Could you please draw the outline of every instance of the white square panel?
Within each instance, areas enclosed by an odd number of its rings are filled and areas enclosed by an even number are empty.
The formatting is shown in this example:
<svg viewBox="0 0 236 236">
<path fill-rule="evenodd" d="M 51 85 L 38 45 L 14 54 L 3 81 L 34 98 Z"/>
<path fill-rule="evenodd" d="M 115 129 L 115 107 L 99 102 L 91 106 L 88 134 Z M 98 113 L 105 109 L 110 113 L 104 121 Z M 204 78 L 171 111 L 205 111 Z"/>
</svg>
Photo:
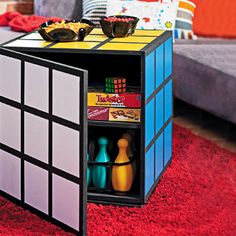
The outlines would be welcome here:
<svg viewBox="0 0 236 236">
<path fill-rule="evenodd" d="M 0 103 L 0 142 L 17 150 L 20 151 L 21 140 L 20 131 L 21 128 L 20 123 L 21 119 L 20 116 L 21 112 L 17 109 L 7 105 Z"/>
<path fill-rule="evenodd" d="M 78 131 L 74 130 L 58 124 L 54 123 L 53 124 L 53 166 L 58 168 L 66 172 L 76 176 L 79 177 L 80 157 L 79 151 L 80 151 L 79 145 L 80 143 L 80 136 Z"/>
<path fill-rule="evenodd" d="M 4 151 L 0 150 L 0 189 L 5 192 L 14 197 L 18 199 L 20 199 L 21 191 L 20 182 L 21 184 L 21 163 L 19 158 L 12 155 Z"/>
<path fill-rule="evenodd" d="M 29 34 L 21 38 L 21 39 L 26 40 L 24 39 L 31 40 L 36 40 L 34 39 L 39 40 L 43 40 L 42 36 L 37 32 L 33 32 Z"/>
<path fill-rule="evenodd" d="M 30 63 L 25 63 L 25 104 L 27 105 L 46 112 L 48 111 L 48 90 L 49 78 L 48 80 L 49 74 L 49 69 L 45 67 L 37 65 Z"/>
<path fill-rule="evenodd" d="M 54 218 L 71 227 L 77 230 L 79 230 L 79 223 L 80 201 L 80 190 L 79 185 L 76 184 L 63 178 L 56 175 L 53 175 L 53 205 L 52 214 L 53 218 Z"/>
<path fill-rule="evenodd" d="M 47 120 L 31 114 L 27 113 L 25 113 L 25 154 L 26 154 L 35 158 L 43 162 L 48 163 L 48 122 Z"/>
<path fill-rule="evenodd" d="M 0 55 L 0 95 L 9 99 L 11 99 L 15 101 L 20 102 L 21 90 L 21 62 L 20 60 Z"/>
<path fill-rule="evenodd" d="M 30 163 L 26 162 L 25 163 L 25 202 L 31 206 L 47 214 L 48 212 L 48 172 L 45 170 Z"/>
<path fill-rule="evenodd" d="M 60 117 L 73 122 L 78 123 L 79 123 L 79 115 L 80 103 L 79 99 L 80 93 L 80 79 L 78 76 L 70 75 L 70 74 L 57 71 L 53 70 L 53 114 Z"/>
</svg>

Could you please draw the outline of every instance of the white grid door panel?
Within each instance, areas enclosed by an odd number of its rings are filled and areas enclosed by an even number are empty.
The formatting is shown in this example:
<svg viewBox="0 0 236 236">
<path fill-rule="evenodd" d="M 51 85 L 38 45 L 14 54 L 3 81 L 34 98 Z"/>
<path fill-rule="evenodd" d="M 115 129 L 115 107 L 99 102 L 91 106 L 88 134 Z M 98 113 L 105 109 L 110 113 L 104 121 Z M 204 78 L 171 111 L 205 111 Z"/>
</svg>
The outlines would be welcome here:
<svg viewBox="0 0 236 236">
<path fill-rule="evenodd" d="M 74 130 L 58 124 L 54 123 L 53 126 L 53 166 L 62 170 L 72 175 L 79 177 L 80 164 L 80 156 L 79 152 L 80 136 L 78 131 Z"/>
<path fill-rule="evenodd" d="M 20 82 L 21 74 L 21 61 L 16 59 L 0 55 L 0 95 L 18 102 L 20 102 L 21 90 Z"/>
<path fill-rule="evenodd" d="M 0 142 L 6 145 L 19 151 L 20 151 L 21 139 L 21 130 L 20 132 L 21 127 L 20 123 L 21 121 L 20 110 L 17 109 L 8 105 L 6 105 L 2 103 L 0 103 Z"/>
<path fill-rule="evenodd" d="M 87 72 L 81 69 L 48 61 L 6 49 L 0 47 L 0 192 L 7 197 L 11 196 L 21 201 L 24 207 L 35 212 L 57 224 L 80 235 L 85 235 L 86 213 L 86 193 L 83 163 L 86 161 L 87 139 L 87 124 L 86 120 L 87 108 Z"/>
<path fill-rule="evenodd" d="M 31 206 L 47 214 L 48 214 L 48 172 L 45 170 L 30 163 L 26 162 L 25 163 L 25 202 Z"/>
<path fill-rule="evenodd" d="M 53 199 L 53 203 L 52 212 L 53 218 L 54 218 L 67 225 L 79 231 L 79 224 L 80 200 L 79 195 L 80 197 L 80 189 L 79 185 L 74 183 L 59 176 L 55 175 L 53 175 L 53 193 L 52 191 Z"/>
<path fill-rule="evenodd" d="M 14 198 L 20 199 L 20 193 L 21 189 L 20 185 L 21 181 L 21 166 L 20 159 L 4 151 L 0 150 L 0 189 L 4 191 L 10 195 L 16 197 Z"/>
<path fill-rule="evenodd" d="M 46 112 L 48 111 L 48 86 L 49 82 L 48 78 L 49 74 L 49 69 L 45 67 L 37 65 L 30 63 L 25 63 L 25 104 L 27 105 Z"/>
<path fill-rule="evenodd" d="M 80 123 L 79 119 L 80 115 L 80 98 L 79 100 L 80 94 L 80 79 L 78 76 L 70 75 L 70 74 L 54 70 L 53 73 L 53 114 L 62 118 L 78 124 Z"/>
<path fill-rule="evenodd" d="M 25 113 L 25 154 L 26 154 L 43 162 L 48 163 L 48 120 L 39 117 L 28 113 Z"/>
</svg>

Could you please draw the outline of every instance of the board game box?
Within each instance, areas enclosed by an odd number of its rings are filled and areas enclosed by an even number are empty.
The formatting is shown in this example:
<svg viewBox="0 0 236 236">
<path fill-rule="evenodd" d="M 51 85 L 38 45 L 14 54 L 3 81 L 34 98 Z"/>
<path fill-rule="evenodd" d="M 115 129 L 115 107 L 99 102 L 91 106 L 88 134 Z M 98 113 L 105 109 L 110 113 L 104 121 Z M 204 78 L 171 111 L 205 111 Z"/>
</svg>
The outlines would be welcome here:
<svg viewBox="0 0 236 236">
<path fill-rule="evenodd" d="M 131 122 L 140 122 L 141 116 L 141 109 L 125 108 L 118 108 L 98 107 L 93 107 L 89 106 L 88 109 L 88 119 L 91 120 L 99 120 L 108 121 Z"/>
<path fill-rule="evenodd" d="M 133 93 L 113 94 L 109 93 L 97 92 L 89 91 L 88 96 L 88 106 L 108 107 L 121 107 L 136 108 L 140 108 L 141 106 L 141 95 L 138 93 Z"/>
</svg>

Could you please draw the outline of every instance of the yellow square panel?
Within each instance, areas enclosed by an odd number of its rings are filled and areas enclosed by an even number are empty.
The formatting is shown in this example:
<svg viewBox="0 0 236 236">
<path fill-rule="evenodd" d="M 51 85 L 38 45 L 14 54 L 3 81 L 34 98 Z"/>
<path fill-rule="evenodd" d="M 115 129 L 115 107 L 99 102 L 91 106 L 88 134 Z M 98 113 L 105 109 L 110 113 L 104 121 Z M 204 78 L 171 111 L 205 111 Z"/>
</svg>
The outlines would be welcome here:
<svg viewBox="0 0 236 236">
<path fill-rule="evenodd" d="M 91 49 L 99 44 L 101 42 L 83 42 L 78 41 L 74 42 L 61 42 L 54 45 L 49 48 L 71 49 Z"/>
<path fill-rule="evenodd" d="M 108 38 L 104 35 L 89 35 L 85 37 L 84 41 L 91 41 L 102 42 Z"/>
<path fill-rule="evenodd" d="M 90 34 L 93 34 L 91 35 L 96 34 L 100 34 L 104 35 L 104 34 L 101 28 L 94 28 L 91 32 Z"/>
<path fill-rule="evenodd" d="M 29 39 L 33 40 L 37 39 L 36 40 L 42 39 L 40 40 L 44 40 L 38 32 L 34 32 L 32 33 L 27 35 L 21 38 L 21 39 L 25 39 L 29 40 Z"/>
<path fill-rule="evenodd" d="M 135 36 L 139 36 L 137 35 L 146 36 L 155 36 L 157 37 L 162 35 L 165 31 L 163 30 L 135 30 L 134 34 L 132 35 Z"/>
<path fill-rule="evenodd" d="M 10 47 L 17 47 L 34 48 L 43 48 L 50 44 L 51 42 L 42 41 L 36 40 L 22 40 L 18 39 L 20 40 L 16 40 L 5 45 L 3 46 Z"/>
<path fill-rule="evenodd" d="M 107 43 L 97 49 L 102 50 L 121 50 L 121 51 L 123 50 L 138 51 L 145 47 L 148 44 L 138 44 L 132 43 L 134 44 L 128 43 Z"/>
<path fill-rule="evenodd" d="M 119 38 L 115 38 L 110 41 L 113 42 L 121 42 L 130 43 L 128 42 L 135 43 L 149 43 L 153 41 L 153 40 L 157 38 L 155 37 L 144 37 L 130 36 L 132 37 Z"/>
</svg>

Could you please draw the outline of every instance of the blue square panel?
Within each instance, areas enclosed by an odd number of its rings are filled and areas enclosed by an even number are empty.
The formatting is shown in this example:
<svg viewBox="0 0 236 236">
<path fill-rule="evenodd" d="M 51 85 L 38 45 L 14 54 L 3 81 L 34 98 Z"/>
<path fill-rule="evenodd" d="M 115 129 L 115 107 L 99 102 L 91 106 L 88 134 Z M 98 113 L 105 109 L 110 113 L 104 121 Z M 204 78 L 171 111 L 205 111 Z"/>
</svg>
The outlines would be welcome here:
<svg viewBox="0 0 236 236">
<path fill-rule="evenodd" d="M 161 45 L 156 49 L 156 86 L 154 87 L 158 88 L 161 85 L 164 80 L 164 47 L 165 46 Z"/>
<path fill-rule="evenodd" d="M 147 147 L 150 142 L 151 142 L 154 137 L 155 130 L 154 125 L 154 111 L 155 113 L 154 104 L 154 99 L 153 99 L 146 105 L 145 114 L 145 147 Z"/>
<path fill-rule="evenodd" d="M 165 123 L 172 115 L 172 105 L 173 101 L 172 94 L 172 80 L 171 80 L 166 84 L 165 89 Z"/>
<path fill-rule="evenodd" d="M 145 195 L 147 194 L 153 185 L 154 183 L 154 152 L 154 145 L 153 145 L 146 154 L 145 157 Z"/>
<path fill-rule="evenodd" d="M 164 135 L 164 148 L 165 146 L 164 151 L 164 166 L 166 165 L 171 158 L 172 156 L 172 122 L 165 128 Z"/>
<path fill-rule="evenodd" d="M 163 89 L 162 89 L 157 93 L 156 98 L 156 135 L 162 127 L 164 122 L 164 113 L 163 115 L 164 111 L 163 98 Z"/>
<path fill-rule="evenodd" d="M 164 148 L 163 143 L 163 133 L 161 133 L 161 134 L 156 141 L 155 146 L 155 160 L 156 158 L 155 165 L 155 179 L 157 179 L 160 175 L 164 167 L 164 157 L 163 146 Z"/>
<path fill-rule="evenodd" d="M 154 92 L 155 86 L 155 68 L 155 55 L 153 51 L 152 53 L 148 55 L 145 59 L 145 99 L 146 99 Z"/>
<path fill-rule="evenodd" d="M 172 38 L 169 38 L 165 43 L 165 79 L 169 77 L 172 73 Z"/>
</svg>

